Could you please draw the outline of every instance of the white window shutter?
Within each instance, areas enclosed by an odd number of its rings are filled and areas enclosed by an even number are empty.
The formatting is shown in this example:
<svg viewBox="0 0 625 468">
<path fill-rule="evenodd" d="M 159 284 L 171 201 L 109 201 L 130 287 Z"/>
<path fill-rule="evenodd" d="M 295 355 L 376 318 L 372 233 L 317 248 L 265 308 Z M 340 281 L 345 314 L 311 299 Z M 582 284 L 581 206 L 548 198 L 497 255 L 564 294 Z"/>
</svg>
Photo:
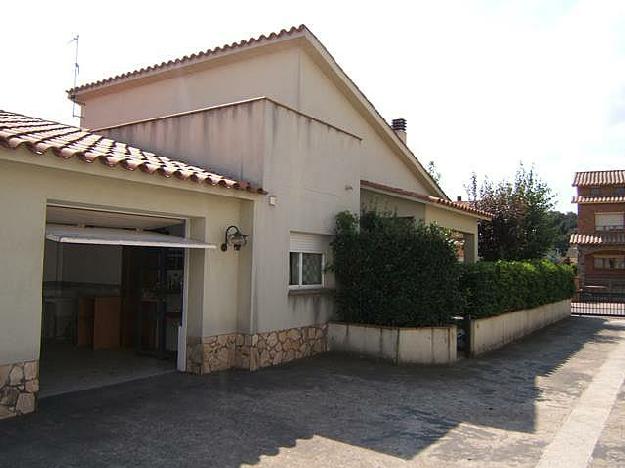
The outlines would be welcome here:
<svg viewBox="0 0 625 468">
<path fill-rule="evenodd" d="M 596 226 L 622 226 L 624 221 L 623 213 L 595 213 Z"/>
<path fill-rule="evenodd" d="M 329 242 L 329 236 L 325 236 L 312 234 L 296 233 L 292 232 L 290 236 L 290 251 L 293 252 L 316 253 L 325 253 Z"/>
</svg>

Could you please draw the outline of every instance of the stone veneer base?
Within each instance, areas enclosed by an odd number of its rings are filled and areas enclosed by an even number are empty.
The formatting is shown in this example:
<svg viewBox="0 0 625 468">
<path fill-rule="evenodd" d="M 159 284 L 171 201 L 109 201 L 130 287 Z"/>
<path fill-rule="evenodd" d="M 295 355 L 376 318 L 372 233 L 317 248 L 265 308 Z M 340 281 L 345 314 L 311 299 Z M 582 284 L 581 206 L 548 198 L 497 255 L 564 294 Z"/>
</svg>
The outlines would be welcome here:
<svg viewBox="0 0 625 468">
<path fill-rule="evenodd" d="M 3 419 L 33 412 L 36 406 L 36 396 L 39 389 L 38 368 L 38 360 L 29 361 L 0 365 L 0 419 Z"/>
<path fill-rule="evenodd" d="M 323 352 L 327 350 L 327 324 L 322 324 L 269 332 L 253 334 L 233 333 L 207 337 L 190 341 L 187 346 L 187 372 L 202 374 L 233 368 L 249 370 L 255 370 L 259 368 L 276 365 Z"/>
</svg>

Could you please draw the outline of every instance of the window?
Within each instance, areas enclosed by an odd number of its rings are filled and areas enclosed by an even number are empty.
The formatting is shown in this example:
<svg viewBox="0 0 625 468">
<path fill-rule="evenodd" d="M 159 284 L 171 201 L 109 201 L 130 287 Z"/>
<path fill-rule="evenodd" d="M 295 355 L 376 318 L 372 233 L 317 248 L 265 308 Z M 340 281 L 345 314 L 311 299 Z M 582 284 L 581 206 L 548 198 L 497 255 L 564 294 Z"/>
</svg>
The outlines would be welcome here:
<svg viewBox="0 0 625 468">
<path fill-rule="evenodd" d="M 615 255 L 594 255 L 594 265 L 595 269 L 612 270 L 621 270 L 625 269 L 625 256 Z"/>
<path fill-rule="evenodd" d="M 290 286 L 323 286 L 323 254 L 296 252 L 290 252 Z"/>
<path fill-rule="evenodd" d="M 590 190 L 590 196 L 593 197 L 597 197 L 601 195 L 601 191 L 600 188 L 596 187 L 591 187 Z"/>
<path fill-rule="evenodd" d="M 605 231 L 622 230 L 624 227 L 624 213 L 595 213 L 595 226 L 597 231 Z"/>
<path fill-rule="evenodd" d="M 290 243 L 289 266 L 289 287 L 294 288 L 301 288 L 322 287 L 324 284 L 324 253 L 327 241 L 323 236 L 296 233 L 292 233 Z"/>
<path fill-rule="evenodd" d="M 615 190 L 615 195 L 618 196 L 625 196 L 625 187 L 617 187 Z"/>
</svg>

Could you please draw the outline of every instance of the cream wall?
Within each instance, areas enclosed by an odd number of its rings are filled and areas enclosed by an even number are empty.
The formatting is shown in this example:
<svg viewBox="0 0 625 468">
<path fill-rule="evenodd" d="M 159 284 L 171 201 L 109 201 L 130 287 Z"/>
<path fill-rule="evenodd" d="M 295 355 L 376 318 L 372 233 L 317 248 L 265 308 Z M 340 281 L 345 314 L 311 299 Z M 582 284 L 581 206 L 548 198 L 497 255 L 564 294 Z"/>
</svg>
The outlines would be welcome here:
<svg viewBox="0 0 625 468">
<path fill-rule="evenodd" d="M 361 210 L 368 211 L 374 211 L 383 214 L 389 214 L 401 217 L 412 217 L 417 221 L 425 221 L 425 204 L 403 198 L 391 196 L 370 191 L 362 188 L 360 192 L 361 200 L 360 204 Z"/>
<path fill-rule="evenodd" d="M 242 250 L 241 256 L 251 255 L 252 270 L 238 280 L 250 285 L 241 292 L 237 326 L 241 332 L 254 333 L 324 323 L 332 314 L 335 307 L 331 295 L 312 293 L 306 296 L 289 294 L 288 288 L 290 232 L 325 235 L 327 261 L 331 260 L 330 240 L 333 233 L 336 213 L 346 210 L 358 212 L 360 176 L 358 171 L 362 145 L 360 139 L 266 99 L 262 99 L 227 107 L 207 110 L 202 112 L 139 123 L 104 131 L 109 136 L 121 139 L 137 146 L 173 156 L 177 149 L 192 162 L 212 169 L 219 168 L 229 174 L 241 174 L 261 185 L 277 201 L 274 207 L 265 196 L 244 219 L 254 219 L 253 226 L 241 226 L 245 233 L 250 233 L 252 245 Z M 332 276 L 328 273 L 326 287 L 333 286 Z"/>
<path fill-rule="evenodd" d="M 295 232 L 325 235 L 328 258 L 331 262 L 329 242 L 333 233 L 336 213 L 347 210 L 357 212 L 359 208 L 359 178 L 357 170 L 361 144 L 359 139 L 266 101 L 265 110 L 266 131 L 265 144 L 264 186 L 277 201 L 276 206 L 270 206 L 268 202 L 259 204 L 255 229 L 256 246 L 255 251 L 256 278 L 255 287 L 255 330 L 260 332 L 325 322 L 332 315 L 334 308 L 333 296 L 324 294 L 290 295 L 288 285 L 290 233 Z M 327 275 L 327 287 L 333 286 L 331 275 Z"/>
<path fill-rule="evenodd" d="M 100 133 L 117 140 L 130 143 L 142 149 L 177 159 L 183 157 L 186 162 L 203 167 L 209 168 L 217 173 L 259 184 L 263 184 L 263 145 L 265 126 L 263 109 L 265 105 L 262 99 L 230 106 L 163 119 L 147 121 L 100 131 Z"/>
<path fill-rule="evenodd" d="M 413 217 L 428 224 L 435 223 L 440 226 L 463 234 L 465 243 L 465 262 L 475 262 L 478 258 L 477 244 L 478 226 L 478 218 L 431 204 L 422 203 L 398 196 L 392 196 L 365 189 L 360 189 L 361 199 L 360 206 L 362 210 L 370 210 L 385 214 L 391 214 L 402 217 Z"/>
<path fill-rule="evenodd" d="M 429 224 L 431 223 L 435 223 L 442 227 L 455 230 L 459 232 L 471 234 L 477 234 L 478 224 L 478 218 L 473 216 L 467 215 L 447 209 L 433 205 L 426 205 L 425 210 L 425 222 Z"/>
<path fill-rule="evenodd" d="M 435 223 L 441 226 L 463 234 L 465 242 L 464 251 L 465 262 L 472 263 L 478 260 L 478 218 L 433 205 L 426 205 L 425 218 L 425 223 Z"/>
<path fill-rule="evenodd" d="M 357 110 L 298 41 L 265 47 L 263 55 L 258 51 L 236 54 L 215 62 L 207 62 L 201 67 L 163 79 L 143 83 L 139 86 L 120 85 L 105 94 L 106 90 L 81 96 L 83 117 L 82 125 L 88 128 L 97 128 L 199 109 L 263 96 L 270 97 L 287 106 L 353 133 L 362 138 L 358 170 L 360 178 L 420 193 L 432 193 L 422 176 L 417 174 L 414 165 L 406 162 L 397 148 L 393 148 L 385 141 L 379 128 Z M 185 139 L 163 141 L 163 136 L 145 133 L 147 148 L 163 148 L 167 150 L 177 142 L 182 146 L 176 154 L 184 154 Z M 110 133 L 124 141 L 124 133 Z M 223 161 L 215 159 L 215 164 L 218 169 Z M 146 133 L 152 127 L 146 124 Z M 196 142 L 192 141 L 188 145 L 195 146 Z M 210 132 L 208 125 L 204 130 Z"/>
<path fill-rule="evenodd" d="M 406 161 L 406 156 L 375 121 L 340 90 L 336 81 L 320 67 L 319 56 L 310 52 L 311 45 L 300 39 L 257 50 L 236 54 L 182 71 L 168 74 L 166 79 L 145 80 L 140 86 L 115 85 L 108 94 L 104 91 L 92 91 L 80 97 L 83 102 L 83 125 L 94 128 L 222 105 L 222 108 L 102 130 L 108 135 L 155 152 L 182 158 L 225 174 L 260 183 L 277 201 L 276 206 L 269 206 L 267 197 L 250 209 L 253 249 L 247 250 L 241 257 L 249 256 L 253 266 L 245 278 L 240 275 L 236 281 L 244 281 L 249 295 L 240 294 L 240 301 L 250 301 L 237 309 L 237 324 L 240 331 L 259 332 L 318 323 L 331 313 L 331 301 L 324 297 L 312 301 L 288 294 L 288 247 L 290 231 L 331 235 L 336 213 L 346 209 L 356 212 L 360 210 L 360 179 L 367 180 L 424 194 L 433 192 L 414 164 Z M 401 201 L 397 205 L 427 222 L 431 221 L 470 234 L 476 232 L 475 218 L 457 213 L 447 214 L 412 201 Z M 235 101 L 267 96 L 300 112 L 295 112 L 266 99 L 226 106 Z"/>
<path fill-rule="evenodd" d="M 299 55 L 300 65 L 300 109 L 309 114 L 354 133 L 362 138 L 360 162 L 360 178 L 403 189 L 425 194 L 433 194 L 421 177 L 416 175 L 413 168 L 384 141 L 377 127 L 363 116 L 346 97 L 328 75 L 322 71 L 309 54 L 302 50 Z"/>
<path fill-rule="evenodd" d="M 222 196 L 233 192 L 218 188 L 206 188 L 193 184 L 118 168 L 111 169 L 99 164 L 87 164 L 74 159 L 62 160 L 50 155 L 34 156 L 29 151 L 21 149 L 13 151 L 0 148 L 0 214 L 6 221 L 0 225 L 0 255 L 3 260 L 3 267 L 0 271 L 0 295 L 2 302 L 0 313 L 0 364 L 38 359 L 40 338 L 45 218 L 46 203 L 50 201 L 94 207 L 104 207 L 139 213 L 188 218 L 193 238 L 220 245 L 225 228 L 229 225 L 242 223 L 241 214 L 252 201 Z M 208 336 L 235 331 L 238 325 L 240 268 L 250 271 L 250 265 L 242 265 L 240 256 L 231 249 L 225 253 L 218 250 L 207 251 L 191 249 L 189 255 L 189 294 L 187 306 L 188 335 L 192 337 Z"/>
<path fill-rule="evenodd" d="M 260 56 L 257 52 L 244 54 L 245 60 L 226 58 L 208 63 L 189 72 L 180 72 L 165 79 L 154 80 L 137 87 L 120 87 L 113 93 L 90 95 L 83 98 L 81 126 L 93 129 L 143 119 L 188 111 L 263 96 L 272 97 L 292 107 L 298 107 L 298 63 L 299 49 L 295 47 L 272 47 Z"/>
</svg>

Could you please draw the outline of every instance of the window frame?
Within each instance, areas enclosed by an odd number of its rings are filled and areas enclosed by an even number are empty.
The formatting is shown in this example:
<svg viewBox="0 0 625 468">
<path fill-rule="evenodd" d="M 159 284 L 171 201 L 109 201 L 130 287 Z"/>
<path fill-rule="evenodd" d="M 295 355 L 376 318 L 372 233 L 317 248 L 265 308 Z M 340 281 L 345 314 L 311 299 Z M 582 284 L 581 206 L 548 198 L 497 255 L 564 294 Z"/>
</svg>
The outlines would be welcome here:
<svg viewBox="0 0 625 468">
<path fill-rule="evenodd" d="M 325 287 L 325 254 L 322 252 L 316 252 L 291 250 L 289 249 L 289 282 L 288 286 L 290 290 L 311 289 L 319 289 Z M 321 255 L 321 268 L 320 272 L 321 276 L 321 283 L 308 285 L 302 284 L 303 280 L 303 255 L 305 254 Z M 296 254 L 299 256 L 298 267 L 298 284 L 290 284 L 291 276 L 291 265 L 290 258 L 291 254 Z"/>
<path fill-rule="evenodd" d="M 620 271 L 625 270 L 625 254 L 621 255 L 617 254 L 597 254 L 593 256 L 593 267 L 595 270 L 616 271 Z M 614 266 L 612 269 L 609 265 L 610 260 L 614 260 L 613 264 Z M 602 265 L 600 266 L 596 265 L 598 260 Z"/>
<path fill-rule="evenodd" d="M 595 212 L 594 217 L 595 231 L 600 232 L 606 232 L 623 230 L 625 227 L 625 212 Z M 598 218 L 602 216 L 620 216 L 620 224 L 598 224 Z"/>
</svg>

